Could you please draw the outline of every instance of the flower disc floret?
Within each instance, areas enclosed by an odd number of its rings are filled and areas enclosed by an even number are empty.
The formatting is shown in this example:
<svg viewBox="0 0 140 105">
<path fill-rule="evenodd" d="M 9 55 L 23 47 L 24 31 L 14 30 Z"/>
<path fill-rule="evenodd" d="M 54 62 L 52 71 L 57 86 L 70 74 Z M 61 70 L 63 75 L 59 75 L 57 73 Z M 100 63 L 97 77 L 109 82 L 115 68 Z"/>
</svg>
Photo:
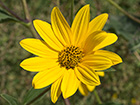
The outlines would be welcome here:
<svg viewBox="0 0 140 105">
<path fill-rule="evenodd" d="M 80 63 L 81 60 L 84 55 L 82 51 L 81 51 L 79 47 L 73 46 L 69 46 L 71 47 L 66 47 L 65 49 L 60 52 L 59 53 L 58 57 L 58 61 L 61 67 L 65 67 L 67 69 L 74 69 L 76 65 L 77 67 L 78 63 Z"/>
</svg>

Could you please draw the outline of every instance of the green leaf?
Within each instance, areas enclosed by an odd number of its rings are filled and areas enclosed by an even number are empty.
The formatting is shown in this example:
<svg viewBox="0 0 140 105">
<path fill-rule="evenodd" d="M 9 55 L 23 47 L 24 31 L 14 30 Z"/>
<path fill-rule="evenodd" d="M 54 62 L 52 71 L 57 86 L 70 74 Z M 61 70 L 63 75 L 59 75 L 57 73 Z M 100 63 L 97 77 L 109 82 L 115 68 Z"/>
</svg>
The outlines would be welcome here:
<svg viewBox="0 0 140 105">
<path fill-rule="evenodd" d="M 108 103 L 98 104 L 101 105 L 124 105 L 124 104 L 113 102 L 106 102 Z"/>
<path fill-rule="evenodd" d="M 126 16 L 115 16 L 111 15 L 110 18 L 110 23 L 106 25 L 105 30 L 115 33 L 118 35 L 123 37 L 124 39 L 128 41 L 129 44 L 128 48 L 129 46 L 130 51 L 134 51 L 140 48 L 140 24 L 137 23 L 133 21 Z M 139 18 L 140 18 L 140 17 L 136 17 Z"/>
<path fill-rule="evenodd" d="M 23 102 L 25 105 L 36 101 L 38 100 L 47 94 L 48 90 L 50 90 L 50 86 L 48 86 L 42 89 L 37 89 L 31 88 L 27 93 L 24 99 L 24 102 Z"/>
<path fill-rule="evenodd" d="M 9 104 L 10 105 L 19 105 L 16 99 L 13 97 L 9 95 L 5 94 L 1 94 L 1 97 L 5 99 Z"/>
<path fill-rule="evenodd" d="M 12 21 L 17 22 L 18 20 L 10 15 L 6 12 L 0 8 L 0 23 Z"/>
<path fill-rule="evenodd" d="M 111 68 L 104 70 L 96 70 L 96 72 L 108 72 L 117 71 L 115 69 L 111 67 Z"/>
</svg>

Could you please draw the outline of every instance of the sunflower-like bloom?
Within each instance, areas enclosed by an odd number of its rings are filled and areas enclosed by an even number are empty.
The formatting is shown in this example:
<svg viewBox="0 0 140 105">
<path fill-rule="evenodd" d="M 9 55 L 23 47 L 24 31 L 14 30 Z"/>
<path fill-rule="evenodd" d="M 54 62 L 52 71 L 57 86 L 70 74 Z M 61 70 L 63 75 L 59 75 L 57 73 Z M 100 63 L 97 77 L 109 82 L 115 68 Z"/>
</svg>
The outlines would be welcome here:
<svg viewBox="0 0 140 105">
<path fill-rule="evenodd" d="M 48 23 L 37 19 L 33 21 L 34 26 L 36 30 L 39 34 L 43 40 L 30 38 L 21 40 L 20 44 L 23 48 L 37 56 L 36 57 L 28 58 L 21 62 L 20 66 L 26 70 L 33 72 L 38 72 L 33 79 L 32 84 L 35 89 L 40 89 L 45 87 L 51 84 L 51 96 L 52 102 L 56 102 L 61 93 L 65 99 L 71 96 L 76 92 L 79 87 L 80 83 L 82 83 L 91 86 L 95 86 L 100 85 L 99 77 L 95 72 L 95 70 L 104 70 L 118 63 L 122 62 L 122 59 L 116 54 L 112 52 L 101 50 L 100 49 L 113 43 L 117 40 L 117 36 L 115 34 L 102 31 L 102 29 L 106 22 L 109 15 L 105 13 L 97 17 L 90 22 L 90 9 L 89 5 L 86 5 L 82 8 L 81 8 L 75 17 L 71 27 L 70 27 L 58 8 L 54 7 L 51 14 L 51 25 Z"/>
<path fill-rule="evenodd" d="M 92 92 L 95 88 L 97 86 L 86 85 L 81 82 L 79 86 L 79 90 L 80 92 L 83 96 L 87 96 L 89 92 Z M 96 72 L 98 75 L 103 77 L 105 74 L 104 72 Z"/>
</svg>

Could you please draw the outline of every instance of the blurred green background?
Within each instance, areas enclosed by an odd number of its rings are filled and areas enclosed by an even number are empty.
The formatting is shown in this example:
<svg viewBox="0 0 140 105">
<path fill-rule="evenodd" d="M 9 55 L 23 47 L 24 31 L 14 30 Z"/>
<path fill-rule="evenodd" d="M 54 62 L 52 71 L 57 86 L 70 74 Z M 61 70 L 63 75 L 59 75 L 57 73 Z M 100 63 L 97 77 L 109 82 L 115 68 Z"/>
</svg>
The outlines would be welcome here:
<svg viewBox="0 0 140 105">
<path fill-rule="evenodd" d="M 114 44 L 105 48 L 106 49 L 115 52 L 121 56 L 123 60 L 123 63 L 115 66 L 110 69 L 117 71 L 110 72 L 106 72 L 104 77 L 101 78 L 101 85 L 96 88 L 100 97 L 103 102 L 111 101 L 121 103 L 125 105 L 140 105 L 140 24 L 137 23 L 130 19 L 108 2 L 105 0 L 75 0 L 74 13 L 76 13 L 82 6 L 86 4 L 90 4 L 91 8 L 91 19 L 98 15 L 102 13 L 109 13 L 109 18 L 104 28 L 108 32 L 113 32 L 117 34 L 119 38 L 117 42 Z M 21 24 L 13 22 L 6 22 L 4 23 L 0 23 L 0 94 L 5 93 L 10 95 L 18 99 L 18 101 L 22 102 L 24 97 L 28 90 L 32 87 L 31 83 L 32 79 L 35 74 L 24 70 L 19 66 L 20 62 L 24 59 L 28 57 L 33 56 L 23 49 L 19 44 L 20 40 L 24 38 L 28 38 L 33 37 L 29 30 Z M 53 7 L 57 5 L 56 0 L 27 0 L 28 5 L 30 13 L 32 19 L 41 19 L 51 23 L 50 16 L 51 18 L 51 11 Z M 129 13 L 136 17 L 140 19 L 140 0 L 113 0 L 118 4 L 125 10 Z M 77 91 L 73 99 L 73 95 L 71 99 L 72 101 L 75 97 L 75 105 L 96 105 L 97 103 L 96 99 L 92 91 L 88 96 L 84 97 Z M 17 13 L 20 17 L 25 18 L 22 6 L 21 0 L 1 0 L 6 6 Z M 60 0 L 60 9 L 63 14 L 70 24 L 70 15 L 71 7 L 70 0 Z M 53 105 L 50 96 L 50 91 L 44 97 L 32 105 Z M 0 105 L 9 105 L 6 101 L 0 97 Z M 64 105 L 62 98 L 60 97 L 56 105 Z"/>
</svg>

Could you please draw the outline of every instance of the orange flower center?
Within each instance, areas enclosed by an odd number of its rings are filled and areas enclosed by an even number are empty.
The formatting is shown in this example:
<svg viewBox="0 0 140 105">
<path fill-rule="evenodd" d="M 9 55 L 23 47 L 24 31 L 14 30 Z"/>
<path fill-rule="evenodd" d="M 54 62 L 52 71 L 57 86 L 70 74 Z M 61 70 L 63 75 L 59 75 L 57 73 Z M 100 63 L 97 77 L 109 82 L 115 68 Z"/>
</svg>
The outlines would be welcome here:
<svg viewBox="0 0 140 105">
<path fill-rule="evenodd" d="M 67 69 L 71 69 L 69 68 L 74 69 L 75 67 L 75 65 L 76 67 L 81 60 L 84 54 L 83 53 L 80 49 L 79 47 L 71 46 L 70 47 L 66 47 L 65 49 L 60 52 L 59 51 L 58 57 L 58 61 L 61 67 L 65 67 Z"/>
</svg>

